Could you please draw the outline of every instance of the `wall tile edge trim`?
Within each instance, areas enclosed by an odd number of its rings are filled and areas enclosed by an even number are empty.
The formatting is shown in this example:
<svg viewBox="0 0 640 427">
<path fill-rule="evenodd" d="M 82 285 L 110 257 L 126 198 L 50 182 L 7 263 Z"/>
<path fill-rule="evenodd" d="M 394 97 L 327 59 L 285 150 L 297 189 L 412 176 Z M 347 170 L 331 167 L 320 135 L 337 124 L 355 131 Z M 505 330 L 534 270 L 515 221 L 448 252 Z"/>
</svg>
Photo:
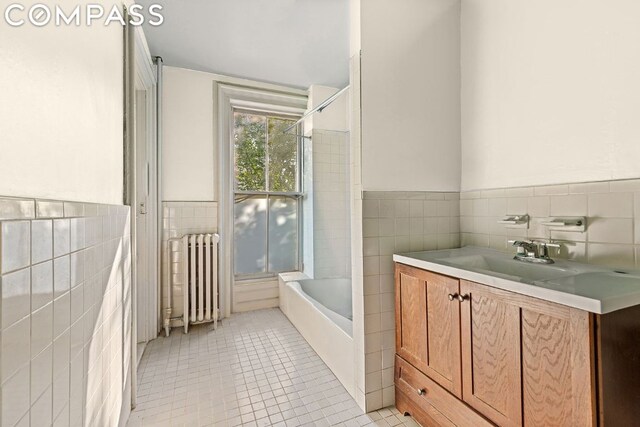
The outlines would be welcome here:
<svg viewBox="0 0 640 427">
<path fill-rule="evenodd" d="M 0 221 L 15 220 L 49 219 L 60 218 L 107 216 L 110 212 L 114 214 L 124 214 L 130 207 L 126 205 L 75 202 L 55 200 L 28 198 L 21 198 L 0 196 Z"/>
</svg>

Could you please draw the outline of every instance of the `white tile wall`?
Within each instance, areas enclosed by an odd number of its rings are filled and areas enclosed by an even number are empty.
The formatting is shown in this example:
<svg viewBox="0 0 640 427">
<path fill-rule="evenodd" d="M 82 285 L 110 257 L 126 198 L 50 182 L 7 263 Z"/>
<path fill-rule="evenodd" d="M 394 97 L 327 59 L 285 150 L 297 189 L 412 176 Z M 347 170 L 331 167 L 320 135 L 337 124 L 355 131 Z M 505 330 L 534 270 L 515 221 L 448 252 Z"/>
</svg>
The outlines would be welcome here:
<svg viewBox="0 0 640 427">
<path fill-rule="evenodd" d="M 313 173 L 311 194 L 313 198 L 313 278 L 340 278 L 349 277 L 351 268 L 350 255 L 349 181 L 348 144 L 348 133 L 325 130 L 313 130 L 312 143 L 312 151 Z"/>
<path fill-rule="evenodd" d="M 640 243 L 640 180 L 615 181 L 566 184 L 562 185 L 471 191 L 461 193 L 460 212 L 461 244 L 483 246 L 509 252 L 513 251 L 506 241 L 516 238 L 541 239 L 559 241 L 563 247 L 552 256 L 586 262 L 627 268 L 640 267 L 640 260 L 636 257 Z M 554 216 L 587 216 L 587 229 L 585 233 L 574 232 L 550 231 L 540 223 Z M 529 229 L 510 229 L 498 224 L 497 220 L 507 214 L 521 214 L 528 213 L 531 218 Z"/>
<path fill-rule="evenodd" d="M 0 335 L 2 350 L 0 357 L 0 382 L 1 422 L 3 426 L 23 425 L 42 426 L 116 425 L 129 402 L 122 402 L 129 373 L 129 358 L 125 350 L 130 344 L 130 328 L 125 319 L 130 317 L 130 274 L 129 207 L 33 200 L 0 199 L 1 293 L 1 315 Z"/>
<path fill-rule="evenodd" d="M 172 317 L 181 317 L 183 313 L 182 264 L 182 255 L 178 242 L 170 248 L 168 244 L 169 239 L 181 237 L 186 234 L 212 232 L 218 232 L 218 202 L 194 202 L 164 201 L 163 206 L 162 264 L 162 302 L 163 314 L 168 302 L 168 297 L 166 291 L 169 271 L 173 272 L 173 305 Z M 172 326 L 180 326 L 182 322 L 174 322 Z"/>
<path fill-rule="evenodd" d="M 442 249 L 458 247 L 460 243 L 459 215 L 460 209 L 459 193 L 417 192 L 374 192 L 364 191 L 362 203 L 362 246 L 364 341 L 364 384 L 368 411 L 391 405 L 395 402 L 393 379 L 393 355 L 395 351 L 394 274 L 393 254 L 401 252 Z M 488 212 L 488 205 L 479 207 Z"/>
</svg>

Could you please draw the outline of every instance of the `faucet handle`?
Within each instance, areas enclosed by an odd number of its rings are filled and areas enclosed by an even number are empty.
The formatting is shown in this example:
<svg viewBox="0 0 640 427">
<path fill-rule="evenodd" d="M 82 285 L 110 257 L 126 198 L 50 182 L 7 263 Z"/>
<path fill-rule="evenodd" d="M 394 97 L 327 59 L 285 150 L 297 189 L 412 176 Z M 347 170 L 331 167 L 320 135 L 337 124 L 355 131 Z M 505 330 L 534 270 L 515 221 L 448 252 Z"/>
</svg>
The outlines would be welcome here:
<svg viewBox="0 0 640 427">
<path fill-rule="evenodd" d="M 538 246 L 550 248 L 561 248 L 561 246 L 560 244 L 541 241 L 534 241 L 533 243 L 537 244 Z"/>
<path fill-rule="evenodd" d="M 537 245 L 538 249 L 539 255 L 541 258 L 549 258 L 549 248 L 560 248 L 560 244 L 549 243 L 542 241 L 534 241 L 534 244 Z"/>
<path fill-rule="evenodd" d="M 520 256 L 525 255 L 534 250 L 533 242 L 525 240 L 524 241 L 516 240 L 509 240 L 508 243 L 513 244 L 511 245 L 517 247 L 517 252 L 518 256 Z"/>
<path fill-rule="evenodd" d="M 523 246 L 532 244 L 534 242 L 526 240 L 508 240 L 508 243 L 513 245 L 511 246 Z"/>
</svg>

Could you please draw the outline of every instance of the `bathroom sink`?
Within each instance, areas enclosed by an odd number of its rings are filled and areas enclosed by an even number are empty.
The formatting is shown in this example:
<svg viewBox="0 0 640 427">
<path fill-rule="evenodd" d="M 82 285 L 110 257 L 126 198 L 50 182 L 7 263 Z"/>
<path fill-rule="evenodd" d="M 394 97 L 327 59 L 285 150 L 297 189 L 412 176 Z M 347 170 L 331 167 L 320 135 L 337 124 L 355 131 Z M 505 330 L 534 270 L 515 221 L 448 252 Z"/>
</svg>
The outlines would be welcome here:
<svg viewBox="0 0 640 427">
<path fill-rule="evenodd" d="M 529 282 L 547 280 L 554 278 L 571 275 L 575 275 L 578 272 L 571 269 L 553 265 L 537 264 L 528 264 L 524 262 L 512 259 L 502 257 L 486 255 L 467 255 L 469 256 L 452 257 L 444 259 L 442 261 L 465 268 L 481 272 L 486 272 L 495 275 L 508 276 L 509 279 L 521 281 L 519 279 Z"/>
<path fill-rule="evenodd" d="M 462 279 L 587 311 L 592 313 L 603 314 L 630 307 L 640 305 L 640 271 L 632 270 L 618 270 L 559 259 L 553 264 L 534 264 L 512 259 L 513 256 L 487 248 L 463 247 L 463 248 L 395 254 L 393 258 L 396 262 L 456 278 Z"/>
<path fill-rule="evenodd" d="M 616 271 L 598 271 L 578 274 L 570 276 L 550 279 L 542 285 L 547 288 L 560 287 L 566 292 L 570 291 L 578 295 L 595 295 L 600 298 L 607 300 L 613 293 L 618 297 L 623 297 L 628 294 L 633 294 L 637 293 L 640 286 L 640 273 L 636 272 L 631 273 Z"/>
</svg>

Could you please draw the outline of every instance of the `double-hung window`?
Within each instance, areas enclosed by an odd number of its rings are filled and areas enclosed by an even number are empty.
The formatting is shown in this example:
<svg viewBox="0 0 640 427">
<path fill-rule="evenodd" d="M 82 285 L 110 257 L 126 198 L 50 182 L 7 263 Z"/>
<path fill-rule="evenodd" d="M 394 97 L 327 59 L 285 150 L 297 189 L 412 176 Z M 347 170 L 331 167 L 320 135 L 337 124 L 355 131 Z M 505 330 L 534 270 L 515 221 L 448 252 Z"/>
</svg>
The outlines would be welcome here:
<svg viewBox="0 0 640 427">
<path fill-rule="evenodd" d="M 297 121 L 299 117 L 248 110 L 233 109 L 234 189 L 234 271 L 236 278 L 267 277 L 281 272 L 299 270 L 301 266 L 300 208 L 301 192 L 301 132 L 300 125 L 287 133 L 283 132 Z"/>
</svg>

